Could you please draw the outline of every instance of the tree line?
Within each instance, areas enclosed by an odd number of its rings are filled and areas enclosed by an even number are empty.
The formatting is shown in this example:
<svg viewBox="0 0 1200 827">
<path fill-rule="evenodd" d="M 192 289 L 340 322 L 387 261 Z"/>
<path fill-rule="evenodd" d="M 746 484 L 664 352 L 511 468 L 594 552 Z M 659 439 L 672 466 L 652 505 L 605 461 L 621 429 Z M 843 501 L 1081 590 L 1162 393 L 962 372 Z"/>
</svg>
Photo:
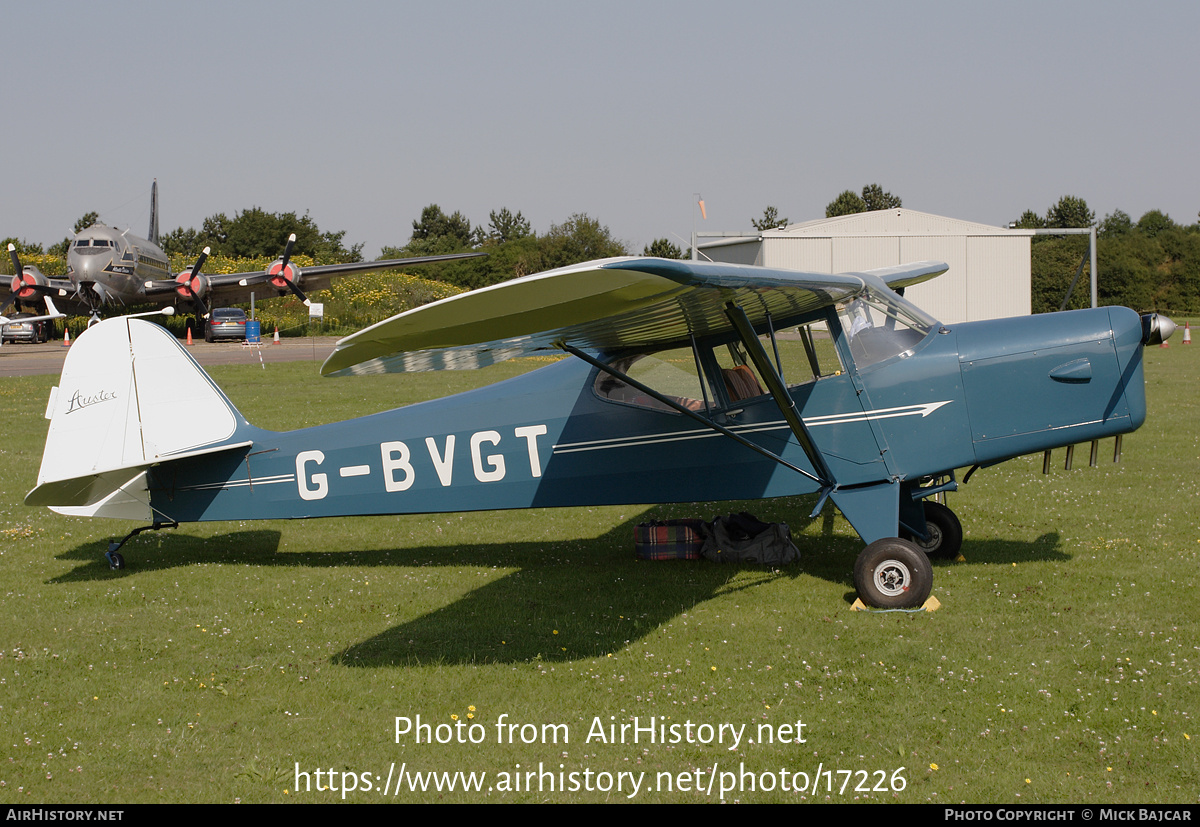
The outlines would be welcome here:
<svg viewBox="0 0 1200 827">
<path fill-rule="evenodd" d="M 414 221 L 408 242 L 383 248 L 381 259 L 475 251 L 488 252 L 488 257 L 423 266 L 422 275 L 469 290 L 542 271 L 599 258 L 627 255 L 633 252 L 595 217 L 578 212 L 538 234 L 521 212 L 504 207 L 490 212 L 488 222 L 474 226 L 460 210 L 448 213 L 437 204 L 429 204 Z M 1119 304 L 1137 309 L 1192 314 L 1200 312 L 1200 224 L 1178 224 L 1161 210 L 1150 210 L 1136 221 L 1119 209 L 1098 221 L 1083 198 L 1067 194 L 1041 214 L 1028 209 L 1009 226 L 1031 229 L 1098 227 L 1099 298 L 1102 304 Z M 293 254 L 309 256 L 316 263 L 362 261 L 362 244 L 345 246 L 346 231 L 322 231 L 308 214 L 273 213 L 254 207 L 229 217 L 224 212 L 206 218 L 199 229 L 179 227 L 161 236 L 161 247 L 171 256 L 195 257 L 207 245 L 214 255 L 240 259 L 279 255 L 290 232 L 298 235 Z M 1032 305 L 1034 313 L 1058 310 L 1088 248 L 1086 236 L 1034 236 L 1031 255 Z M 858 191 L 846 189 L 826 205 L 826 217 L 902 207 L 902 199 L 872 182 Z M 665 238 L 658 238 L 642 249 L 643 255 L 682 259 L 691 253 Z M 759 231 L 786 227 L 790 221 L 770 205 L 750 223 Z M 21 256 L 44 253 L 65 256 L 69 238 L 45 250 L 40 245 L 10 237 Z M 1073 293 L 1067 307 L 1084 307 L 1089 302 L 1089 291 L 1082 286 Z M 74 227 L 76 232 L 98 220 L 94 211 L 81 217 Z M 1079 284 L 1086 285 L 1089 277 L 1085 264 Z"/>
<path fill-rule="evenodd" d="M 1125 305 L 1141 312 L 1152 311 L 1186 314 L 1200 313 L 1200 223 L 1178 224 L 1162 211 L 1152 208 L 1135 221 L 1119 208 L 1098 221 L 1083 198 L 1065 195 L 1042 215 L 1027 209 L 1011 226 L 1028 229 L 1097 228 L 1098 301 L 1102 305 Z M 1031 255 L 1032 312 L 1037 313 L 1060 310 L 1076 272 L 1081 272 L 1080 283 L 1066 304 L 1067 310 L 1089 306 L 1091 294 L 1085 286 L 1090 276 L 1086 263 L 1079 269 L 1088 251 L 1088 238 L 1080 235 L 1063 236 L 1043 235 L 1033 237 Z"/>
</svg>

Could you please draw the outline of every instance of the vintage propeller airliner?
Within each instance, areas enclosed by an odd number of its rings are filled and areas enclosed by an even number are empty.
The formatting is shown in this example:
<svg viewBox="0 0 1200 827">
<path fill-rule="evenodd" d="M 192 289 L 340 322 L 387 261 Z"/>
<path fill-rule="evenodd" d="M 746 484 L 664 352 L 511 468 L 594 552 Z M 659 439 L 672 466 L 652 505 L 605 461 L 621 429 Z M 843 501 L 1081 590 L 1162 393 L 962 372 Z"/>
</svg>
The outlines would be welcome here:
<svg viewBox="0 0 1200 827">
<path fill-rule="evenodd" d="M 69 514 L 125 518 L 149 523 L 136 531 L 194 521 L 299 518 L 591 505 L 738 500 L 818 493 L 815 515 L 832 500 L 867 545 L 855 564 L 855 585 L 865 602 L 880 607 L 918 607 L 932 589 L 928 554 L 956 555 L 963 536 L 958 519 L 930 496 L 956 487 L 955 469 L 989 466 L 1020 455 L 1134 431 L 1146 417 L 1141 347 L 1171 335 L 1171 320 L 1115 307 L 944 326 L 901 297 L 902 289 L 945 272 L 940 261 L 835 276 L 721 263 L 631 257 L 594 261 L 494 285 L 403 313 L 340 341 L 321 369 L 327 375 L 475 368 L 518 356 L 569 354 L 550 366 L 477 390 L 340 423 L 281 433 L 250 425 L 166 330 L 136 317 L 111 319 L 86 332 L 72 348 L 46 412 L 51 423 L 37 485 L 24 502 Z M 114 542 L 107 556 L 114 569 L 125 565 Z"/>
<path fill-rule="evenodd" d="M 293 294 L 307 305 L 311 303 L 305 293 L 327 288 L 334 277 L 482 256 L 479 252 L 309 266 L 302 269 L 290 260 L 297 235 L 290 234 L 281 257 L 259 272 L 205 274 L 201 271 L 211 252 L 206 246 L 193 265 L 174 275 L 170 273 L 168 257 L 160 247 L 157 188 L 156 180 L 151 189 L 151 214 L 148 237 L 144 239 L 98 222 L 78 232 L 68 245 L 66 277 L 45 276 L 35 265 L 23 265 L 14 244 L 7 245 L 14 273 L 10 284 L 0 284 L 0 296 L 7 292 L 9 297 L 0 304 L 0 313 L 21 302 L 36 304 L 50 296 L 57 296 L 70 312 L 87 312 L 95 321 L 106 304 L 117 308 L 150 304 L 174 306 L 184 301 L 192 306 L 197 318 L 208 318 L 213 301 L 228 304 L 249 302 L 256 293 L 260 299 Z"/>
</svg>

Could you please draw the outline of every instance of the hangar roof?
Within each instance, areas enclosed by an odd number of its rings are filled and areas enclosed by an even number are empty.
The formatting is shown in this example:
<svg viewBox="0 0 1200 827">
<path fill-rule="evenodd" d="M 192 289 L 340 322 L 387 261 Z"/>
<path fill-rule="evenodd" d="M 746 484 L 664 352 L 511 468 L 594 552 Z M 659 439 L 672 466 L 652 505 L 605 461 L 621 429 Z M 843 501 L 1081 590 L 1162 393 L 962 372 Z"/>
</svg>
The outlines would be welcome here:
<svg viewBox="0 0 1200 827">
<path fill-rule="evenodd" d="M 820 237 L 871 236 L 883 234 L 890 236 L 1020 236 L 1033 234 L 1027 230 L 1016 230 L 971 222 L 902 208 L 889 209 L 814 220 L 790 225 L 785 228 L 764 231 L 759 234 L 762 239 L 804 236 Z"/>
</svg>

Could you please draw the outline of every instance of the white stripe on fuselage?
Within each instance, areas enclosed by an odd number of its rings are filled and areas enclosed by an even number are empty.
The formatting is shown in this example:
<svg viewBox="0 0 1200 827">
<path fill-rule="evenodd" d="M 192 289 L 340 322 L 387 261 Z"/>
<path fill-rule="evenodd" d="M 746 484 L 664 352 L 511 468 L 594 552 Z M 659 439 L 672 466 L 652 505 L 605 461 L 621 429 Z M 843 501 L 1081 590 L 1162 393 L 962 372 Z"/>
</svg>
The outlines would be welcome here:
<svg viewBox="0 0 1200 827">
<path fill-rule="evenodd" d="M 629 447 L 722 436 L 717 432 L 702 428 L 687 431 L 652 434 L 632 438 L 626 437 L 558 444 L 553 447 L 554 453 L 569 453 L 621 447 Z M 843 413 L 802 418 L 805 425 L 811 428 L 816 427 L 910 416 L 925 417 L 952 401 L 946 400 L 939 402 L 918 404 L 853 413 Z M 736 433 L 741 434 L 787 429 L 786 421 L 780 420 L 753 425 L 736 426 L 729 429 Z"/>
</svg>

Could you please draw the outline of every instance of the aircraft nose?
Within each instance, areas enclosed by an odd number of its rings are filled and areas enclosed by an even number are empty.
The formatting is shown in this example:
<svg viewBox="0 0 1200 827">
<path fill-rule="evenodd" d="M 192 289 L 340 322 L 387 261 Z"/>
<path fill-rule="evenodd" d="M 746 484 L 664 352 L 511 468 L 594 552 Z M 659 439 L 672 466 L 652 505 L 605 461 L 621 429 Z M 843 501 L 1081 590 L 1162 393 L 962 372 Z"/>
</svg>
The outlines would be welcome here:
<svg viewBox="0 0 1200 827">
<path fill-rule="evenodd" d="M 74 270 L 86 279 L 93 280 L 101 273 L 112 263 L 112 259 L 111 255 L 105 256 L 106 255 L 94 256 L 81 256 L 76 259 Z"/>
<path fill-rule="evenodd" d="M 1143 345 L 1161 344 L 1167 340 L 1176 329 L 1176 325 L 1170 318 L 1157 313 L 1141 315 L 1143 336 L 1142 341 Z"/>
</svg>

